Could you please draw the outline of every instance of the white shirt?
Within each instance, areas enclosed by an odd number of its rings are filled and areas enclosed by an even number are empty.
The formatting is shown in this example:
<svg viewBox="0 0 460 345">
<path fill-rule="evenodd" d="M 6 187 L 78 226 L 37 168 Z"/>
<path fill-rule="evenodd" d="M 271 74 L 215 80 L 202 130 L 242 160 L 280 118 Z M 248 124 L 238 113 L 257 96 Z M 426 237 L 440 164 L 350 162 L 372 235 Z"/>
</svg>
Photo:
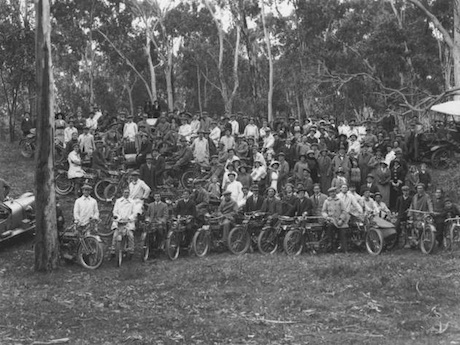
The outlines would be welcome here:
<svg viewBox="0 0 460 345">
<path fill-rule="evenodd" d="M 130 190 L 129 198 L 134 200 L 137 199 L 147 199 L 151 191 L 151 188 L 143 181 L 139 179 L 136 182 L 132 181 L 129 185 L 129 192 Z"/>
<path fill-rule="evenodd" d="M 93 118 L 87 118 L 86 121 L 86 127 L 87 127 L 91 130 L 96 130 L 97 128 L 97 120 L 96 120 Z"/>
<path fill-rule="evenodd" d="M 98 206 L 96 200 L 90 196 L 87 197 L 83 195 L 75 201 L 74 208 L 74 220 L 78 222 L 78 225 L 83 226 L 87 225 L 90 221 L 90 219 L 99 219 L 99 215 Z"/>
<path fill-rule="evenodd" d="M 68 156 L 68 159 L 69 167 L 67 175 L 68 179 L 70 179 L 82 177 L 85 175 L 85 171 L 82 169 L 81 164 L 81 159 L 78 153 L 74 151 L 71 151 Z"/>
<path fill-rule="evenodd" d="M 230 123 L 232 127 L 232 135 L 239 134 L 239 124 L 236 120 L 232 120 L 231 122 L 230 120 Z"/>
<path fill-rule="evenodd" d="M 135 219 L 134 206 L 134 202 L 130 200 L 123 197 L 122 197 L 118 199 L 117 199 L 114 206 L 113 213 L 114 218 L 117 218 L 117 220 L 125 219 L 126 220 L 134 221 Z"/>
<path fill-rule="evenodd" d="M 199 120 L 192 120 L 190 125 L 191 127 L 192 135 L 198 135 L 198 131 L 200 128 L 201 123 L 200 122 Z"/>
<path fill-rule="evenodd" d="M 244 136 L 247 138 L 251 136 L 255 138 L 257 140 L 259 137 L 259 132 L 258 127 L 254 124 L 248 124 L 245 129 L 244 132 Z"/>
<path fill-rule="evenodd" d="M 237 203 L 240 202 L 244 195 L 242 190 L 242 186 L 241 182 L 234 180 L 234 181 L 229 183 L 227 186 L 226 191 L 230 191 L 232 194 L 231 193 L 232 200 L 236 201 Z"/>
<path fill-rule="evenodd" d="M 214 143 L 217 148 L 221 137 L 221 131 L 219 127 L 215 126 L 211 131 L 209 136 Z"/>
<path fill-rule="evenodd" d="M 275 140 L 273 135 L 270 132 L 263 140 L 263 148 L 268 149 L 272 149 L 274 145 Z"/>
<path fill-rule="evenodd" d="M 267 173 L 266 174 L 266 170 L 265 166 L 262 165 L 257 168 L 254 168 L 252 172 L 251 171 L 251 176 L 254 182 L 255 181 L 259 181 L 265 177 Z"/>
<path fill-rule="evenodd" d="M 64 145 L 72 139 L 72 135 L 73 133 L 77 133 L 78 135 L 78 131 L 77 128 L 73 127 L 72 128 L 68 127 L 67 126 L 64 130 Z"/>
<path fill-rule="evenodd" d="M 188 140 L 186 141 L 190 141 L 192 134 L 192 126 L 189 124 L 185 123 L 179 127 L 178 132 L 179 136 L 185 137 Z"/>
<path fill-rule="evenodd" d="M 135 140 L 135 136 L 138 132 L 138 128 L 136 123 L 132 122 L 128 122 L 126 123 L 125 123 L 123 131 L 123 138 L 127 138 L 131 141 L 133 141 Z"/>
</svg>

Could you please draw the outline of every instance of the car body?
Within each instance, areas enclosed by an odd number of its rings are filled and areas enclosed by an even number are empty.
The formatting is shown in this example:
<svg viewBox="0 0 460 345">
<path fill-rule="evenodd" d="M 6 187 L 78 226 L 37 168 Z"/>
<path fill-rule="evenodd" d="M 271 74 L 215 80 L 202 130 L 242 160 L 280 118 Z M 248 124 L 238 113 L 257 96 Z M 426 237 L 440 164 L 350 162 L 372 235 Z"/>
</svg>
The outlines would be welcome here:
<svg viewBox="0 0 460 345">
<path fill-rule="evenodd" d="M 0 243 L 25 232 L 35 232 L 35 197 L 33 193 L 28 192 L 15 199 L 10 199 L 0 202 Z"/>
</svg>

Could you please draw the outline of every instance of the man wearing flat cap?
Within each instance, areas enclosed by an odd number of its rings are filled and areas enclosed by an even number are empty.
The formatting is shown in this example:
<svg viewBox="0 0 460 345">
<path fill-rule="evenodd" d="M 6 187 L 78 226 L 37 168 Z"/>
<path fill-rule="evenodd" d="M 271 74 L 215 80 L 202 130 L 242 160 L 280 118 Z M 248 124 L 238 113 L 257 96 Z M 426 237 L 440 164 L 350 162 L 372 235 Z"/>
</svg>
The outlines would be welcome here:
<svg viewBox="0 0 460 345">
<path fill-rule="evenodd" d="M 331 240 L 334 249 L 335 245 L 335 239 L 338 232 L 339 234 L 342 252 L 347 252 L 348 249 L 346 228 L 348 228 L 348 221 L 349 217 L 346 211 L 345 206 L 340 198 L 337 197 L 337 187 L 331 187 L 328 191 L 329 197 L 325 201 L 323 205 L 322 212 L 322 216 L 326 219 L 327 223 L 326 230 L 326 236 Z"/>
<path fill-rule="evenodd" d="M 259 189 L 258 185 L 254 184 L 255 185 L 252 185 L 250 189 L 251 189 L 252 195 L 248 197 L 248 198 L 244 207 L 244 212 L 249 212 L 260 211 L 263 203 L 264 202 L 264 198 L 263 197 L 259 195 Z"/>
<path fill-rule="evenodd" d="M 238 210 L 238 206 L 236 201 L 231 198 L 232 191 L 227 190 L 223 194 L 223 199 L 220 204 L 218 208 L 218 213 L 222 215 L 224 219 L 222 223 L 223 229 L 223 235 L 222 242 L 227 243 L 228 236 L 231 226 L 235 219 L 235 215 L 237 214 Z"/>
<path fill-rule="evenodd" d="M 74 205 L 73 214 L 74 220 L 79 227 L 83 227 L 90 223 L 93 220 L 99 220 L 99 212 L 97 202 L 95 199 L 90 196 L 90 194 L 93 188 L 89 185 L 85 184 L 82 188 L 83 195 L 76 200 Z"/>
</svg>

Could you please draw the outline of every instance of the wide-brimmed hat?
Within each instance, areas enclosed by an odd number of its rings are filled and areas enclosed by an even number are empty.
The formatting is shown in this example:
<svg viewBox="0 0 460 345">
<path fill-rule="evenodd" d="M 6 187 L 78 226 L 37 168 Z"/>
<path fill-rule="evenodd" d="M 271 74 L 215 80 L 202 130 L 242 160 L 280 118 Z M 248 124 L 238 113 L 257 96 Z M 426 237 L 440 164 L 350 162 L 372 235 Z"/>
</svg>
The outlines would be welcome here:
<svg viewBox="0 0 460 345">
<path fill-rule="evenodd" d="M 336 192 L 337 190 L 337 188 L 336 187 L 332 187 L 328 189 L 328 193 L 332 192 Z"/>
<path fill-rule="evenodd" d="M 231 195 L 231 191 L 226 190 L 226 192 L 225 190 L 222 194 L 223 196 L 227 195 Z"/>
<path fill-rule="evenodd" d="M 84 184 L 81 189 L 83 190 L 87 189 L 85 190 L 92 190 L 93 188 L 92 186 L 88 184 Z"/>
</svg>

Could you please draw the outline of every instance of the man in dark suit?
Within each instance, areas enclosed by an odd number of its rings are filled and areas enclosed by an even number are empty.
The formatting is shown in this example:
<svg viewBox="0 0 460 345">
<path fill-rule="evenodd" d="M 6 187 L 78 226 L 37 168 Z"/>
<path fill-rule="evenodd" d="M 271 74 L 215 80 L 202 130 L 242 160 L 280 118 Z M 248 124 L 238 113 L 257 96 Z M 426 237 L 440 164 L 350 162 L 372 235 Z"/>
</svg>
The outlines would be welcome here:
<svg viewBox="0 0 460 345">
<path fill-rule="evenodd" d="M 157 187 L 163 184 L 163 174 L 165 170 L 165 160 L 163 156 L 161 156 L 158 148 L 153 148 L 152 151 L 152 164 L 154 172 L 154 181 L 155 187 Z"/>
<path fill-rule="evenodd" d="M 313 190 L 313 194 L 311 195 L 310 199 L 313 205 L 313 209 L 312 214 L 316 216 L 321 216 L 322 208 L 324 203 L 327 198 L 326 194 L 321 193 L 321 189 L 320 184 L 314 184 Z"/>
<path fill-rule="evenodd" d="M 372 195 L 378 192 L 379 192 L 378 186 L 377 185 L 374 180 L 374 176 L 372 174 L 368 174 L 366 178 L 366 182 L 365 184 L 361 186 L 360 190 L 362 191 L 366 189 L 368 189 Z"/>
<path fill-rule="evenodd" d="M 257 211 L 261 210 L 262 205 L 264 201 L 264 198 L 259 195 L 259 188 L 257 184 L 256 184 L 251 187 L 251 190 L 253 194 L 248 198 L 244 207 L 244 212 L 250 212 Z"/>
<path fill-rule="evenodd" d="M 167 204 L 161 201 L 161 197 L 160 193 L 155 192 L 154 195 L 154 201 L 149 204 L 145 220 L 149 223 L 154 223 L 153 225 L 158 232 L 159 238 L 160 243 L 165 240 L 166 230 L 166 224 L 169 214 L 169 212 Z M 142 243 L 144 243 L 146 232 L 142 232 L 141 237 Z"/>
<path fill-rule="evenodd" d="M 152 155 L 148 154 L 146 157 L 146 163 L 142 164 L 140 167 L 140 179 L 143 180 L 153 191 L 156 187 L 155 174 L 155 169 L 152 163 L 153 159 Z"/>
<path fill-rule="evenodd" d="M 194 220 L 195 220 L 197 214 L 195 202 L 190 198 L 191 194 L 188 190 L 185 190 L 183 194 L 183 198 L 178 201 L 175 212 L 177 216 L 189 216 L 187 215 L 193 216 Z M 194 233 L 194 221 L 187 224 L 186 229 L 187 243 L 190 243 L 193 237 Z"/>
<path fill-rule="evenodd" d="M 298 199 L 296 202 L 294 210 L 294 215 L 299 216 L 303 215 L 304 214 L 311 215 L 313 211 L 313 205 L 311 200 L 305 196 L 306 189 L 301 188 L 297 192 Z"/>
<path fill-rule="evenodd" d="M 397 232 L 398 241 L 401 233 L 401 225 L 400 227 L 401 222 L 406 221 L 407 221 L 408 217 L 407 211 L 410 207 L 411 205 L 412 199 L 410 195 L 410 189 L 408 186 L 404 186 L 400 189 L 402 190 L 402 195 L 397 198 L 396 205 L 397 219 L 395 223 L 395 228 Z"/>
<path fill-rule="evenodd" d="M 293 168 L 295 163 L 299 158 L 297 155 L 297 147 L 291 141 L 291 139 L 286 139 L 284 145 L 281 145 L 279 149 L 279 153 L 284 153 L 286 161 L 287 161 L 291 169 Z"/>
</svg>

